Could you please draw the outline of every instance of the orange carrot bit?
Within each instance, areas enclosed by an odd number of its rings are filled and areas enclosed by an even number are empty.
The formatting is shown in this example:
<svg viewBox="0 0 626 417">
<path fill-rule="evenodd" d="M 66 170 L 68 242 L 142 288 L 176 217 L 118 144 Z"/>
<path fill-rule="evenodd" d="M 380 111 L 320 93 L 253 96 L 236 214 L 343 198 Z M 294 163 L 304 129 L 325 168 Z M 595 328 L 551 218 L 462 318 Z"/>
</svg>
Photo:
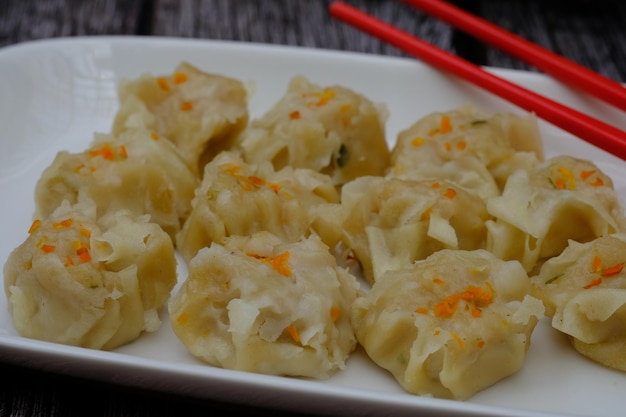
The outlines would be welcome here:
<svg viewBox="0 0 626 417">
<path fill-rule="evenodd" d="M 181 72 L 177 72 L 179 73 L 174 74 L 174 83 L 178 85 L 179 84 L 181 84 L 187 81 L 188 79 L 186 74 Z"/>
<path fill-rule="evenodd" d="M 603 268 L 601 275 L 604 277 L 609 277 L 621 273 L 624 267 L 624 263 L 620 263 L 604 269 Z"/>
<path fill-rule="evenodd" d="M 564 190 L 566 187 L 566 183 L 564 179 L 562 178 L 558 178 L 555 183 L 556 188 L 560 190 Z"/>
<path fill-rule="evenodd" d="M 66 263 L 64 265 L 66 268 L 70 266 L 74 265 L 74 263 L 70 255 L 67 255 L 66 258 Z"/>
<path fill-rule="evenodd" d="M 318 102 L 317 101 L 316 106 L 321 107 L 327 104 L 330 100 L 334 98 L 336 94 L 333 90 L 326 88 L 319 96 L 320 98 Z"/>
<path fill-rule="evenodd" d="M 421 214 L 420 219 L 421 221 L 425 221 L 430 219 L 431 214 L 432 210 L 432 208 L 428 208 Z"/>
<path fill-rule="evenodd" d="M 296 325 L 290 324 L 292 325 L 288 326 L 287 330 L 289 334 L 295 342 L 299 343 L 301 339 L 299 334 L 295 326 Z"/>
<path fill-rule="evenodd" d="M 436 183 L 431 184 L 431 188 L 440 188 L 441 184 L 438 182 L 434 182 Z"/>
<path fill-rule="evenodd" d="M 299 111 L 294 111 L 289 114 L 290 119 L 295 120 L 302 118 Z"/>
<path fill-rule="evenodd" d="M 71 219 L 67 219 L 57 223 L 52 224 L 55 229 L 69 228 L 72 224 L 73 220 Z"/>
<path fill-rule="evenodd" d="M 37 219 L 35 220 L 34 220 L 29 229 L 28 232 L 30 234 L 34 233 L 41 225 L 41 220 Z"/>
<path fill-rule="evenodd" d="M 448 188 L 444 194 L 444 198 L 445 197 L 449 199 L 452 199 L 456 197 L 457 193 L 454 189 L 450 188 Z"/>
<path fill-rule="evenodd" d="M 464 141 L 459 141 L 456 146 L 457 146 L 457 149 L 461 150 L 465 150 L 467 146 L 467 143 Z"/>
<path fill-rule="evenodd" d="M 101 147 L 102 148 L 92 150 L 88 153 L 90 158 L 94 158 L 98 156 L 102 156 L 104 159 L 109 160 L 113 160 L 114 158 L 114 154 L 112 150 L 108 144 L 105 145 Z"/>
<path fill-rule="evenodd" d="M 414 311 L 420 314 L 428 314 L 428 308 L 424 307 L 419 307 Z"/>
<path fill-rule="evenodd" d="M 291 270 L 286 264 L 290 256 L 289 250 L 275 257 L 262 256 L 258 254 L 253 253 L 249 253 L 246 255 L 254 258 L 258 259 L 264 262 L 268 262 L 272 268 L 281 274 L 288 277 L 291 276 L 292 272 Z"/>
<path fill-rule="evenodd" d="M 581 170 L 580 177 L 581 179 L 586 180 L 593 175 L 596 171 L 594 170 L 583 170 L 582 172 Z"/>
<path fill-rule="evenodd" d="M 602 282 L 602 278 L 598 278 L 593 280 L 582 288 L 587 289 L 600 285 Z"/>
<path fill-rule="evenodd" d="M 414 137 L 411 142 L 412 146 L 418 147 L 423 145 L 425 141 L 425 139 L 421 137 Z"/>
<path fill-rule="evenodd" d="M 224 173 L 234 176 L 240 171 L 241 167 L 241 166 L 236 165 L 232 164 L 227 164 L 221 167 Z"/>
<path fill-rule="evenodd" d="M 183 102 L 181 105 L 180 109 L 183 111 L 191 111 L 193 108 L 193 104 L 190 102 Z"/>
<path fill-rule="evenodd" d="M 452 299 L 447 299 L 440 302 L 433 307 L 433 310 L 436 316 L 442 318 L 451 318 L 457 310 L 458 306 L 458 300 Z"/>
<path fill-rule="evenodd" d="M 433 284 L 434 283 L 438 285 L 443 285 L 445 283 L 442 279 L 438 278 L 434 278 L 433 280 Z"/>
<path fill-rule="evenodd" d="M 156 141 L 157 140 L 159 139 L 159 135 L 157 133 L 153 132 L 150 135 L 151 138 Z"/>
<path fill-rule="evenodd" d="M 592 263 L 591 271 L 596 273 L 601 271 L 602 267 L 602 261 L 600 257 L 598 256 L 594 256 Z"/>
<path fill-rule="evenodd" d="M 452 131 L 452 126 L 450 118 L 448 115 L 443 115 L 441 118 L 440 127 L 439 131 L 443 134 L 447 133 L 451 131 Z"/>
<path fill-rule="evenodd" d="M 188 314 L 185 312 L 184 312 L 180 314 L 176 320 L 179 325 L 182 325 L 188 322 L 189 318 Z"/>
<path fill-rule="evenodd" d="M 43 252 L 47 253 L 51 253 L 51 252 L 55 251 L 56 247 L 57 246 L 47 244 L 43 244 L 41 248 Z"/>
<path fill-rule="evenodd" d="M 493 302 L 493 289 L 489 283 L 487 283 L 488 291 L 487 291 L 482 287 L 469 287 L 465 290 L 472 295 L 472 302 L 476 305 L 480 307 L 485 307 Z"/>
<path fill-rule="evenodd" d="M 331 306 L 330 312 L 331 320 L 335 323 L 338 319 L 340 315 L 340 309 L 337 307 L 333 306 L 332 308 Z"/>
<path fill-rule="evenodd" d="M 247 179 L 251 185 L 253 185 L 257 187 L 260 187 L 266 184 L 264 180 L 256 176 L 248 176 Z"/>
<path fill-rule="evenodd" d="M 76 251 L 79 258 L 81 262 L 86 263 L 84 262 L 88 262 L 91 260 L 91 256 L 88 249 L 86 247 L 82 247 Z"/>
<path fill-rule="evenodd" d="M 603 180 L 602 179 L 598 177 L 594 182 L 590 183 L 590 185 L 596 187 L 603 186 L 604 184 Z"/>
<path fill-rule="evenodd" d="M 479 348 L 483 348 L 485 345 L 485 341 L 483 340 L 479 340 L 477 344 L 477 345 Z"/>
<path fill-rule="evenodd" d="M 169 87 L 167 79 L 163 77 L 160 77 L 156 79 L 156 81 L 161 90 L 165 91 L 169 91 Z"/>
<path fill-rule="evenodd" d="M 119 149 L 119 153 L 121 158 L 124 159 L 126 159 L 128 156 L 126 148 L 124 145 L 121 145 Z"/>
<path fill-rule="evenodd" d="M 563 177 L 568 179 L 573 178 L 574 178 L 574 175 L 572 171 L 567 168 L 560 166 L 557 169 L 557 170 Z"/>
<path fill-rule="evenodd" d="M 91 260 L 91 256 L 89 252 L 89 250 L 83 243 L 79 241 L 75 241 L 74 243 L 74 247 L 77 255 L 78 256 L 80 261 L 84 263 L 89 261 Z"/>
<path fill-rule="evenodd" d="M 288 277 L 292 275 L 292 272 L 288 265 L 286 264 L 290 256 L 289 250 L 273 258 L 270 263 L 273 268 L 281 274 Z"/>
<path fill-rule="evenodd" d="M 275 193 L 277 193 L 281 190 L 282 186 L 282 185 L 275 183 L 267 183 L 267 186 L 271 188 Z"/>
<path fill-rule="evenodd" d="M 472 317 L 477 318 L 478 318 L 481 316 L 482 312 L 482 310 L 478 307 L 477 306 L 473 306 L 471 310 L 471 313 Z"/>
<path fill-rule="evenodd" d="M 456 334 L 452 332 L 450 332 L 450 334 L 456 341 L 461 349 L 465 349 L 465 344 L 461 338 Z"/>
</svg>

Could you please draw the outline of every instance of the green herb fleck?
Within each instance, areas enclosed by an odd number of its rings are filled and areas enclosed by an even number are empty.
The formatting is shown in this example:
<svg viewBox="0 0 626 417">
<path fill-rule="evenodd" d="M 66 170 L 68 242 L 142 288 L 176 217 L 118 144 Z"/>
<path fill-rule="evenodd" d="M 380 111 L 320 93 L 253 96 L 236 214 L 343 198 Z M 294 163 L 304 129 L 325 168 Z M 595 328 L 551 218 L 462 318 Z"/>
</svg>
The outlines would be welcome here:
<svg viewBox="0 0 626 417">
<path fill-rule="evenodd" d="M 349 156 L 347 147 L 343 144 L 341 144 L 341 145 L 334 155 L 334 158 L 338 167 L 341 168 L 347 163 Z"/>
<path fill-rule="evenodd" d="M 545 281 L 545 284 L 549 284 L 555 281 L 564 275 L 564 273 L 561 273 Z"/>
</svg>

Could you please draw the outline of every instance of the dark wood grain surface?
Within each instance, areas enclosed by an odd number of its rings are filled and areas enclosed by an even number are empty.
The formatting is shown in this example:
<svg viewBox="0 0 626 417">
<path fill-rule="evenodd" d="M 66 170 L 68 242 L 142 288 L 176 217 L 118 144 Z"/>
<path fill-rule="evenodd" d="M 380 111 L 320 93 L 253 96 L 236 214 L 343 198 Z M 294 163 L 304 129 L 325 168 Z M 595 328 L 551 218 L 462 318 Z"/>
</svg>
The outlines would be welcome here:
<svg viewBox="0 0 626 417">
<path fill-rule="evenodd" d="M 165 36 L 270 43 L 353 51 L 399 56 L 403 53 L 330 18 L 327 11 L 329 0 L 42 0 L 1 0 L 0 5 L 0 48 L 32 40 L 71 36 L 120 35 Z M 255 416 L 297 415 L 218 402 L 202 401 L 63 376 L 30 369 L 5 361 L 0 364 L 0 416 L 91 416 L 223 416 L 238 413 Z M 457 0 L 456 4 L 516 33 L 620 82 L 626 82 L 626 2 L 619 1 L 495 0 Z M 481 65 L 530 70 L 534 69 L 449 27 L 400 2 L 388 0 L 347 0 L 352 4 L 388 22 L 418 35 L 428 41 Z"/>
</svg>

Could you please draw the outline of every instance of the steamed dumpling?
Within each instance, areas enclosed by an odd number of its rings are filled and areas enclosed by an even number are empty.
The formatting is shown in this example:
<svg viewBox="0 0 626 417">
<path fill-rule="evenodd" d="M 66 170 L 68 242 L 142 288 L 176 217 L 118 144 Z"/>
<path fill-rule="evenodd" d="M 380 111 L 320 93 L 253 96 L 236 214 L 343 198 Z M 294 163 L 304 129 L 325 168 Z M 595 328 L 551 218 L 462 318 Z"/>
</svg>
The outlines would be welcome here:
<svg viewBox="0 0 626 417">
<path fill-rule="evenodd" d="M 226 76 L 204 72 L 186 62 L 182 62 L 171 75 L 155 76 L 147 74 L 133 80 L 121 80 L 119 87 L 119 96 L 120 108 L 113 123 L 112 132 L 116 136 L 128 129 L 141 128 L 172 141 L 194 174 L 201 175 L 204 164 L 219 152 L 232 146 L 239 132 L 246 126 L 248 119 L 247 92 L 242 82 Z"/>
<path fill-rule="evenodd" d="M 408 267 L 388 272 L 375 282 L 368 294 L 357 299 L 353 305 L 353 324 L 358 340 L 372 360 L 381 367 L 389 371 L 406 391 L 414 394 L 463 400 L 522 369 L 534 327 L 544 311 L 541 301 L 529 295 L 530 283 L 527 274 L 517 261 L 501 261 L 485 250 L 465 251 L 444 249 Z"/>
<path fill-rule="evenodd" d="M 547 160 L 531 170 L 519 170 L 510 176 L 502 195 L 489 199 L 487 203 L 487 210 L 496 220 L 488 222 L 489 236 L 487 248 L 502 259 L 515 259 L 520 261 L 527 271 L 531 271 L 538 263 L 557 255 L 566 247 L 570 239 L 582 242 L 588 242 L 598 237 L 626 230 L 626 221 L 623 208 L 610 177 L 604 174 L 593 162 L 567 156 L 558 156 Z"/>
<path fill-rule="evenodd" d="M 66 201 L 47 218 L 35 221 L 26 240 L 11 253 L 4 267 L 4 288 L 15 327 L 22 336 L 47 341 L 96 349 L 111 349 L 134 340 L 144 331 L 156 331 L 160 324 L 158 310 L 165 304 L 176 282 L 176 262 L 172 240 L 158 225 L 148 222 L 147 216 L 138 217 L 126 211 L 112 213 L 97 221 L 93 201 L 83 200 L 72 206 Z"/>
<path fill-rule="evenodd" d="M 312 170 L 286 167 L 276 172 L 268 162 L 257 165 L 245 163 L 237 153 L 227 151 L 220 154 L 206 166 L 202 182 L 196 192 L 191 213 L 177 237 L 177 246 L 185 260 L 189 261 L 201 248 L 209 246 L 213 242 L 222 243 L 226 237 L 234 235 L 248 235 L 261 230 L 269 231 L 285 240 L 294 241 L 311 233 L 317 215 L 316 206 L 338 202 L 338 193 L 329 177 Z"/>
<path fill-rule="evenodd" d="M 161 138 L 153 138 L 147 131 L 137 129 L 126 131 L 117 138 L 104 134 L 97 134 L 87 150 L 77 153 L 59 152 L 51 165 L 44 170 L 35 187 L 36 218 L 46 218 L 65 200 L 73 203 L 77 202 L 79 193 L 84 193 L 96 203 L 98 216 L 103 216 L 108 212 L 122 209 L 129 210 L 139 215 L 149 214 L 152 222 L 156 223 L 174 237 L 191 211 L 191 203 L 198 180 L 191 172 L 168 140 Z"/>
<path fill-rule="evenodd" d="M 238 141 L 245 160 L 250 163 L 256 164 L 267 161 L 271 162 L 276 170 L 289 166 L 296 168 L 305 168 L 324 173 L 331 177 L 335 185 L 341 185 L 361 175 L 383 175 L 389 164 L 389 151 L 385 136 L 384 126 L 386 115 L 381 106 L 374 103 L 362 95 L 342 86 L 323 87 L 312 83 L 302 76 L 297 76 L 292 79 L 284 96 L 263 116 L 252 121 L 249 127 L 242 134 Z"/>
<path fill-rule="evenodd" d="M 342 189 L 341 213 L 343 234 L 342 241 L 346 248 L 353 251 L 363 270 L 364 277 L 371 283 L 375 281 L 388 270 L 410 265 L 415 260 L 423 259 L 440 249 L 482 249 L 486 246 L 487 230 L 485 223 L 489 218 L 484 201 L 477 196 L 448 181 L 416 180 L 376 177 L 361 177 L 345 185 Z"/>
<path fill-rule="evenodd" d="M 547 315 L 552 318 L 552 326 L 567 335 L 575 348 L 583 355 L 608 367 L 626 371 L 626 282 L 626 271 L 624 267 L 626 260 L 626 233 L 599 237 L 592 241 L 584 243 L 570 241 L 568 246 L 560 256 L 552 258 L 544 263 L 538 275 L 531 278 L 533 294 L 544 301 Z"/>
<path fill-rule="evenodd" d="M 470 105 L 465 106 L 445 112 L 434 112 L 422 118 L 406 129 L 400 132 L 391 155 L 391 167 L 389 175 L 403 178 L 424 179 L 447 179 L 486 198 L 499 194 L 508 176 L 517 169 L 533 167 L 543 156 L 543 146 L 535 118 L 531 115 L 524 117 L 509 113 L 488 114 Z"/>
<path fill-rule="evenodd" d="M 318 237 L 314 236 L 295 242 L 285 242 L 269 232 L 260 232 L 249 236 L 234 236 L 225 240 L 223 245 L 215 243 L 199 252 L 189 263 L 189 276 L 169 303 L 170 318 L 174 332 L 192 354 L 212 365 L 230 369 L 276 375 L 300 376 L 324 379 L 345 367 L 345 361 L 357 345 L 350 321 L 350 306 L 356 297 L 358 289 L 356 278 L 337 266 L 335 259 Z"/>
</svg>

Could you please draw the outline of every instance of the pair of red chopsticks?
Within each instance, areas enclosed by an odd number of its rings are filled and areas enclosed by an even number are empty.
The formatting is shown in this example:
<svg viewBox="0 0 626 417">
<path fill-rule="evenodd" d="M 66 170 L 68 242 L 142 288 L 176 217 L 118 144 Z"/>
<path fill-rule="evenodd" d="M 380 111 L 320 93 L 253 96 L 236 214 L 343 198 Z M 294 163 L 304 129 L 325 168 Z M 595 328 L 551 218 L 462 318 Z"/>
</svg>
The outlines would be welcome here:
<svg viewBox="0 0 626 417">
<path fill-rule="evenodd" d="M 377 37 L 434 66 L 440 68 L 495 94 L 582 139 L 626 161 L 626 132 L 606 123 L 531 91 L 490 73 L 480 67 L 417 38 L 340 1 L 331 4 L 329 10 L 331 15 Z M 529 42 L 441 0 L 402 0 L 407 3 L 419 8 L 471 34 L 484 41 L 500 48 L 514 56 L 528 62 L 548 74 L 599 98 L 621 109 L 626 111 L 626 90 L 622 85 Z"/>
</svg>

